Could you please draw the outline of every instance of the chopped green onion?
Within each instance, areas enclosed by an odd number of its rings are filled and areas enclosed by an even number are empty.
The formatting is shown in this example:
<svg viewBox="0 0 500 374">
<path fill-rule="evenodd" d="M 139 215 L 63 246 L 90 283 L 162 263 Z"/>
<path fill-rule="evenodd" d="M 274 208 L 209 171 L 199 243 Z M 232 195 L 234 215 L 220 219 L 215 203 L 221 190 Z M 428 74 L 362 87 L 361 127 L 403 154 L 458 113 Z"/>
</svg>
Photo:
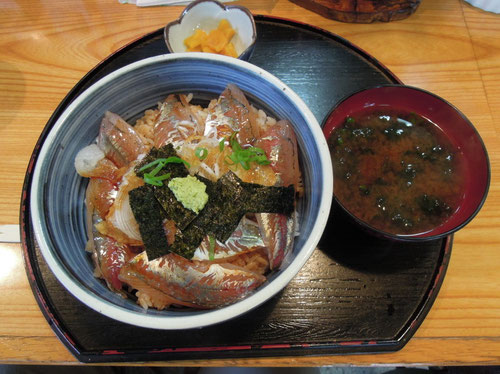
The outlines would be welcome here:
<svg viewBox="0 0 500 374">
<path fill-rule="evenodd" d="M 164 164 L 162 163 L 158 163 L 158 164 L 155 169 L 154 169 L 148 174 L 151 176 L 156 176 L 161 169 L 163 168 Z"/>
<path fill-rule="evenodd" d="M 195 149 L 195 153 L 196 157 L 202 161 L 206 158 L 208 154 L 208 150 L 205 148 L 198 147 Z"/>
<path fill-rule="evenodd" d="M 144 181 L 149 184 L 157 186 L 161 186 L 163 185 L 162 181 L 167 179 L 170 178 L 171 173 L 167 173 L 159 176 L 152 175 L 151 173 L 145 173 L 144 176 Z"/>
<path fill-rule="evenodd" d="M 139 170 L 139 172 L 144 171 L 151 168 L 155 166 L 155 167 L 150 173 L 145 173 L 143 178 L 146 183 L 156 186 L 161 186 L 163 185 L 162 181 L 167 179 L 170 177 L 170 173 L 168 173 L 158 176 L 157 175 L 164 166 L 168 163 L 184 163 L 189 169 L 190 164 L 184 160 L 175 156 L 165 158 L 159 158 L 143 166 Z"/>
<path fill-rule="evenodd" d="M 139 169 L 139 172 L 144 171 L 149 168 L 158 164 L 162 163 L 162 160 L 165 160 L 160 158 L 153 161 L 143 166 Z"/>
<path fill-rule="evenodd" d="M 181 158 L 174 156 L 166 158 L 159 158 L 143 166 L 139 169 L 139 171 L 143 171 L 150 168 L 155 165 L 160 164 L 162 165 L 160 169 L 168 163 L 184 163 L 189 169 L 190 165 L 187 161 L 181 159 Z"/>
<path fill-rule="evenodd" d="M 237 132 L 233 132 L 230 137 L 229 142 L 233 150 L 234 151 L 238 151 L 242 150 L 241 146 L 238 142 L 236 138 Z"/>
<path fill-rule="evenodd" d="M 354 118 L 348 116 L 346 119 L 346 122 L 349 124 L 351 124 L 355 122 Z"/>
<path fill-rule="evenodd" d="M 267 165 L 271 163 L 267 158 L 264 150 L 260 148 L 251 146 L 247 148 L 242 148 L 238 142 L 236 138 L 236 133 L 233 133 L 229 140 L 233 153 L 228 157 L 231 163 L 225 159 L 225 162 L 230 165 L 239 164 L 246 170 L 250 170 L 250 163 L 254 162 L 260 165 Z"/>
<path fill-rule="evenodd" d="M 170 178 L 171 173 L 168 173 L 164 174 L 160 176 L 156 176 L 155 179 L 159 181 L 162 181 L 167 179 Z"/>
<path fill-rule="evenodd" d="M 153 176 L 152 177 L 149 173 L 145 173 L 144 176 L 144 181 L 149 184 L 157 186 L 162 186 L 163 184 L 162 182 L 158 180 Z"/>
<path fill-rule="evenodd" d="M 213 236 L 209 235 L 209 260 L 211 260 L 211 261 L 215 259 L 215 239 Z"/>
<path fill-rule="evenodd" d="M 232 162 L 232 160 L 230 156 L 225 156 L 224 161 L 226 164 L 230 166 L 235 165 L 235 162 Z"/>
</svg>

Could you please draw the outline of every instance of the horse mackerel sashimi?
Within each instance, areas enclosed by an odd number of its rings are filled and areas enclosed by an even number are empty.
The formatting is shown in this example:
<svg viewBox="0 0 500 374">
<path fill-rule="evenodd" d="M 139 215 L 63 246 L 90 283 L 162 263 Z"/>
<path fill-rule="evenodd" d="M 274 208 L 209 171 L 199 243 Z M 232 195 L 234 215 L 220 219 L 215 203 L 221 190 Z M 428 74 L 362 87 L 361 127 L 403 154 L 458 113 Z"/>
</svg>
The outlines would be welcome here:
<svg viewBox="0 0 500 374">
<path fill-rule="evenodd" d="M 142 242 L 135 229 L 123 233 L 128 240 L 120 236 L 121 229 L 133 227 L 128 216 L 120 228 L 115 227 L 116 222 L 122 222 L 121 211 L 130 216 L 130 208 L 127 198 L 129 188 L 126 184 L 134 184 L 133 168 L 149 149 L 134 128 L 116 114 L 107 112 L 102 121 L 97 142 L 81 151 L 74 164 L 82 176 L 90 177 L 86 200 L 89 217 L 89 242 L 88 249 L 92 251 L 97 275 L 103 278 L 111 289 L 120 292 L 123 282 L 137 290 L 138 301 L 145 307 L 151 306 L 161 309 L 171 304 L 202 308 L 210 308 L 230 304 L 243 297 L 265 281 L 265 274 L 270 268 L 277 268 L 293 243 L 296 218 L 273 214 L 260 214 L 244 218 L 229 240 L 224 243 L 215 242 L 211 258 L 208 238 L 204 239 L 193 259 L 189 260 L 173 254 L 149 261 L 142 250 Z M 295 137 L 290 126 L 279 122 L 265 128 L 258 126 L 256 111 L 252 108 L 239 88 L 230 84 L 217 100 L 212 101 L 207 114 L 190 105 L 186 96 L 179 95 L 179 100 L 171 94 L 161 106 L 154 125 L 155 145 L 172 142 L 178 145 L 182 156 L 182 144 L 187 139 L 209 137 L 227 141 L 229 135 L 235 133 L 243 147 L 258 146 L 265 150 L 272 164 L 260 167 L 250 173 L 240 168 L 237 172 L 245 176 L 246 182 L 273 185 L 299 185 L 298 161 Z M 282 151 L 294 156 L 287 161 Z M 228 165 L 222 164 L 220 170 L 228 169 Z M 188 283 L 190 289 L 182 291 Z"/>
<path fill-rule="evenodd" d="M 205 125 L 204 135 L 209 137 L 214 135 L 218 140 L 229 139 L 233 133 L 237 133 L 236 137 L 242 146 L 251 145 L 260 134 L 260 129 L 257 123 L 256 116 L 244 94 L 238 87 L 233 84 L 229 84 L 225 90 L 221 94 L 216 102 L 211 102 L 208 108 L 209 112 Z"/>
<path fill-rule="evenodd" d="M 285 186 L 294 185 L 296 192 L 301 193 L 301 175 L 299 167 L 298 151 L 297 142 L 294 131 L 288 121 L 280 120 L 275 125 L 270 127 L 263 133 L 261 138 L 257 140 L 256 145 L 265 150 L 268 158 L 271 162 L 271 166 L 278 176 L 278 185 Z M 294 238 L 296 231 L 297 219 L 295 211 L 290 217 L 282 214 L 262 213 L 256 215 L 265 245 L 268 250 L 270 269 L 278 268 L 287 254 L 293 247 Z"/>
<path fill-rule="evenodd" d="M 144 148 L 141 140 L 132 127 L 118 115 L 107 111 L 102 120 L 97 142 L 82 149 L 76 156 L 75 165 L 77 172 L 81 175 L 90 178 L 86 192 L 87 228 L 88 241 L 86 249 L 91 253 L 95 268 L 94 274 L 104 280 L 110 289 L 116 292 L 122 292 L 122 283 L 117 277 L 122 266 L 137 254 L 137 249 L 113 236 L 104 234 L 97 229 L 104 223 L 105 219 L 116 204 L 120 189 L 123 185 L 123 178 L 131 163 L 139 157 Z M 122 239 L 127 236 L 116 229 L 113 234 L 119 233 L 118 237 Z"/>
<path fill-rule="evenodd" d="M 257 117 L 241 90 L 237 86 L 229 84 L 214 105 L 209 106 L 210 113 L 207 119 L 205 130 L 206 136 L 216 132 L 218 139 L 227 139 L 233 132 L 237 132 L 237 139 L 243 147 L 250 146 L 255 146 L 263 149 L 271 163 L 272 173 L 267 173 L 263 179 L 263 173 L 246 173 L 240 169 L 235 171 L 243 181 L 271 185 L 285 186 L 294 185 L 296 191 L 300 191 L 300 174 L 297 143 L 294 131 L 288 121 L 282 120 L 263 128 L 258 124 Z M 296 228 L 296 217 L 295 213 L 290 217 L 280 214 L 263 213 L 256 215 L 267 250 L 271 270 L 278 268 L 286 255 L 292 249 Z M 272 179 L 268 176 L 272 175 Z"/>
<path fill-rule="evenodd" d="M 127 263 L 120 271 L 120 279 L 138 290 L 137 294 L 139 303 L 146 308 L 152 306 L 158 309 L 162 309 L 172 304 L 200 308 L 214 308 L 233 303 L 245 296 L 251 291 L 262 284 L 266 280 L 265 276 L 251 272 L 227 262 L 221 263 L 216 263 L 209 261 L 191 261 L 173 253 L 169 254 L 149 262 L 144 251 Z"/>
<path fill-rule="evenodd" d="M 90 177 L 86 200 L 90 221 L 88 227 L 90 228 L 88 249 L 92 251 L 97 276 L 103 278 L 112 290 L 120 292 L 122 283 L 118 276 L 120 269 L 132 259 L 137 248 L 124 243 L 122 234 L 116 238 L 118 230 L 111 231 L 107 230 L 104 235 L 98 228 L 107 227 L 105 218 L 109 218 L 110 212 L 116 211 L 116 205 L 124 205 L 119 196 L 128 180 L 123 176 L 130 174 L 130 165 L 124 166 L 120 169 L 129 167 L 129 171 L 117 172 L 118 168 L 108 159 L 107 155 L 118 161 L 118 165 L 125 165 L 124 160 L 132 160 L 140 155 L 131 155 L 126 153 L 132 148 L 127 147 L 126 140 L 136 143 L 138 138 L 134 133 L 134 129 L 119 117 L 111 113 L 107 113 L 102 123 L 99 138 L 103 149 L 92 144 L 77 158 L 81 166 L 77 168 L 81 174 Z M 248 234 L 242 238 L 234 238 L 227 242 L 234 244 L 233 248 L 241 251 L 232 253 L 229 259 L 219 258 L 214 261 L 223 273 L 228 271 L 226 265 L 234 263 L 232 271 L 249 262 L 260 263 L 260 274 L 268 267 L 267 262 L 263 260 L 262 250 L 258 248 L 248 248 L 238 244 L 239 239 L 248 241 Z M 239 282 L 243 284 L 251 279 L 252 286 L 247 289 L 252 289 L 262 283 L 266 279 L 251 271 L 246 271 L 242 267 L 239 271 Z M 217 303 L 230 303 L 246 294 L 247 287 L 238 286 L 238 279 L 234 280 L 232 285 L 235 291 L 222 293 L 221 295 L 230 295 L 229 299 L 223 300 L 219 297 Z M 182 302 L 171 296 L 163 295 L 163 300 L 168 299 L 178 305 L 188 305 L 190 302 Z M 190 289 L 193 294 L 202 293 L 199 288 L 200 282 Z M 206 300 L 197 307 L 206 307 L 213 304 Z M 120 126 L 119 130 L 110 125 L 110 118 Z M 217 286 L 221 286 L 216 282 L 212 284 L 212 292 L 217 292 Z M 172 265 L 171 272 L 176 270 L 176 261 L 171 261 Z M 143 298 L 148 298 L 148 292 L 142 291 Z M 208 267 L 202 267 L 198 274 L 202 273 Z M 229 243 L 227 247 L 221 244 L 218 248 L 230 248 Z M 137 281 L 129 279 L 134 285 Z M 103 164 L 107 169 L 103 173 Z M 225 253 L 218 249 L 216 253 Z M 127 136 L 118 136 L 116 134 L 124 134 Z M 224 275 L 219 280 L 224 281 Z M 107 175 L 111 179 L 104 179 Z M 254 261 L 257 257 L 261 261 Z M 116 176 L 122 175 L 121 179 Z M 152 295 L 156 294 L 149 290 Z"/>
<path fill-rule="evenodd" d="M 190 105 L 186 96 L 182 94 L 178 96 L 172 94 L 168 96 L 160 106 L 160 112 L 153 131 L 154 137 L 154 147 L 159 148 L 171 142 L 175 148 L 192 135 L 202 133 L 202 128 L 200 124 L 202 120 L 198 115 L 197 111 Z"/>
</svg>

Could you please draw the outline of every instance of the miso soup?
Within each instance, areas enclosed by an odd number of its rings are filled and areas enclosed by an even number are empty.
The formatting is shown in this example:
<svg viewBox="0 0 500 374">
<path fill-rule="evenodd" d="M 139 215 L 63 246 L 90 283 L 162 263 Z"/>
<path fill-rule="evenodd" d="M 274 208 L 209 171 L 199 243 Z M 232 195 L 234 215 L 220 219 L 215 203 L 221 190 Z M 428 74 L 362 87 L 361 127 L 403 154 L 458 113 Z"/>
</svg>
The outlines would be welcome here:
<svg viewBox="0 0 500 374">
<path fill-rule="evenodd" d="M 334 190 L 336 197 L 349 212 L 375 228 L 392 234 L 409 235 L 427 232 L 443 223 L 458 209 L 463 193 L 464 164 L 463 157 L 458 150 L 454 148 L 438 127 L 428 120 L 413 113 L 379 112 L 368 112 L 358 117 L 347 117 L 342 125 L 335 129 L 328 140 L 333 163 L 335 181 Z"/>
</svg>

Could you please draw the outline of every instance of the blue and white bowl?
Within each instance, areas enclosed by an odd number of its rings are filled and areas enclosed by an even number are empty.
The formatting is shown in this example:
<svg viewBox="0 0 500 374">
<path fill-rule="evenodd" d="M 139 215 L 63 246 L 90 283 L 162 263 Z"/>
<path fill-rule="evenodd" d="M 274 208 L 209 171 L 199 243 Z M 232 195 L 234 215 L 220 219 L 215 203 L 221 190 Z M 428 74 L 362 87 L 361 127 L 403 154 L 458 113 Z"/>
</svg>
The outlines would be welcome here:
<svg viewBox="0 0 500 374">
<path fill-rule="evenodd" d="M 145 59 L 126 66 L 106 76 L 91 86 L 72 102 L 57 120 L 43 144 L 35 166 L 31 191 L 31 218 L 37 242 L 50 269 L 69 292 L 89 307 L 111 318 L 138 326 L 161 329 L 182 329 L 206 326 L 227 320 L 247 312 L 266 301 L 283 289 L 302 267 L 315 249 L 327 221 L 331 203 L 333 187 L 332 167 L 326 140 L 316 119 L 301 99 L 281 81 L 267 72 L 249 63 L 229 57 L 199 53 L 184 53 L 163 55 Z M 134 302 L 110 291 L 102 281 L 94 277 L 92 261 L 85 249 L 87 239 L 86 230 L 84 197 L 88 181 L 77 174 L 74 167 L 74 160 L 78 150 L 95 141 L 104 112 L 108 110 L 117 113 L 127 120 L 132 121 L 141 116 L 146 109 L 153 107 L 170 93 L 192 92 L 196 98 L 217 98 L 228 83 L 234 83 L 246 93 L 250 102 L 276 117 L 289 120 L 294 127 L 298 140 L 305 190 L 305 195 L 298 204 L 300 232 L 293 249 L 285 259 L 280 269 L 272 273 L 265 284 L 243 300 L 220 309 L 204 311 L 145 310 Z"/>
</svg>

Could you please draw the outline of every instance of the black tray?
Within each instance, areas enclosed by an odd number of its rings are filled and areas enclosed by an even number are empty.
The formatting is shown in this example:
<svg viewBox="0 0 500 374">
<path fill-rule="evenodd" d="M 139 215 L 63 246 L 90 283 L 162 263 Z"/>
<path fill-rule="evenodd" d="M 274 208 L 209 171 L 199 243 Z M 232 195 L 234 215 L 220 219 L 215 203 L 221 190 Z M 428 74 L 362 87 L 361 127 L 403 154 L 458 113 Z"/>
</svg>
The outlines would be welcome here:
<svg viewBox="0 0 500 374">
<path fill-rule="evenodd" d="M 278 356 L 318 355 L 392 351 L 400 350 L 409 340 L 423 320 L 435 299 L 445 274 L 451 250 L 452 237 L 420 244 L 397 243 L 372 237 L 353 226 L 337 207 L 333 206 L 329 222 L 318 248 L 302 270 L 281 293 L 254 311 L 236 319 L 211 327 L 187 330 L 181 333 L 135 327 L 107 318 L 88 308 L 65 290 L 50 271 L 39 251 L 31 226 L 29 211 L 29 191 L 31 186 L 32 168 L 44 139 L 58 117 L 75 97 L 99 78 L 131 62 L 166 52 L 162 30 L 158 30 L 126 46 L 109 57 L 85 76 L 66 97 L 51 117 L 35 148 L 25 180 L 21 209 L 22 241 L 26 268 L 32 289 L 42 311 L 56 334 L 70 351 L 82 362 L 106 362 Z M 287 20 L 256 15 L 258 39 L 251 62 L 276 75 L 300 95 L 321 123 L 336 102 L 345 96 L 367 86 L 400 82 L 391 72 L 369 55 L 338 36 L 317 28 Z"/>
</svg>

